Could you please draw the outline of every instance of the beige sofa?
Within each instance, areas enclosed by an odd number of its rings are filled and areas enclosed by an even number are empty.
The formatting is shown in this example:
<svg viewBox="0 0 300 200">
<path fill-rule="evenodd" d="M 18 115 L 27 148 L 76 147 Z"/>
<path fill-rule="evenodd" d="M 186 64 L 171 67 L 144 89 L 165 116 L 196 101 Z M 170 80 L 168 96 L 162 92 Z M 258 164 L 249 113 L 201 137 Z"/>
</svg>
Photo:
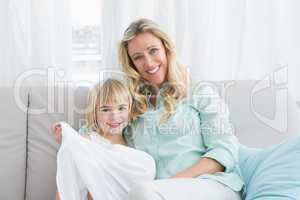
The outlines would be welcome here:
<svg viewBox="0 0 300 200">
<path fill-rule="evenodd" d="M 85 99 L 89 87 L 61 86 L 25 86 L 20 88 L 6 87 L 0 87 L 0 95 L 1 99 L 0 112 L 0 200 L 53 200 L 55 196 L 55 191 L 56 155 L 58 147 L 51 134 L 50 127 L 54 121 L 63 120 L 68 122 L 77 128 L 84 123 L 84 117 L 83 113 L 86 104 Z M 231 117 L 236 133 L 241 143 L 255 147 L 264 147 L 278 142 L 292 134 L 300 134 L 300 115 L 299 110 L 295 102 L 288 94 L 284 85 L 279 85 L 273 82 L 249 81 L 227 81 L 216 83 L 221 95 L 229 106 Z"/>
</svg>

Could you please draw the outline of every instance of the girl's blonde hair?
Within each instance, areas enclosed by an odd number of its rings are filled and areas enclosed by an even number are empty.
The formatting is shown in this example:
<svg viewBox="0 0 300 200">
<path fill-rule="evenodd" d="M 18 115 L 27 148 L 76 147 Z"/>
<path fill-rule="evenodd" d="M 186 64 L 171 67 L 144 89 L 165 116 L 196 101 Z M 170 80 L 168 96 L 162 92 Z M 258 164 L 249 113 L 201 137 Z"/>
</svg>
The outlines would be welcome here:
<svg viewBox="0 0 300 200">
<path fill-rule="evenodd" d="M 88 104 L 88 110 L 86 114 L 87 126 L 88 130 L 97 131 L 99 128 L 97 121 L 97 110 L 101 106 L 109 103 L 114 104 L 118 104 L 126 102 L 128 102 L 130 113 L 130 118 L 131 120 L 132 98 L 129 88 L 122 82 L 118 80 L 114 79 L 108 79 L 95 85 L 92 90 L 89 91 L 87 102 Z"/>
<path fill-rule="evenodd" d="M 139 19 L 139 20 L 132 22 L 129 26 L 125 31 L 122 39 L 119 45 L 119 61 L 122 67 L 122 70 L 126 73 L 130 80 L 129 86 L 133 95 L 134 101 L 132 113 L 133 117 L 134 118 L 146 112 L 148 107 L 148 95 L 155 93 L 154 88 L 149 82 L 142 78 L 136 69 L 129 55 L 128 50 L 128 43 L 136 36 L 141 33 L 150 33 L 161 40 L 165 49 L 167 60 L 168 69 L 167 72 L 167 81 L 164 85 L 164 91 L 162 95 L 164 100 L 165 112 L 161 119 L 162 122 L 166 121 L 172 114 L 176 109 L 175 105 L 182 99 L 187 95 L 187 91 L 190 81 L 190 77 L 185 66 L 182 65 L 177 62 L 174 45 L 170 38 L 157 24 L 152 21 L 148 19 Z"/>
</svg>

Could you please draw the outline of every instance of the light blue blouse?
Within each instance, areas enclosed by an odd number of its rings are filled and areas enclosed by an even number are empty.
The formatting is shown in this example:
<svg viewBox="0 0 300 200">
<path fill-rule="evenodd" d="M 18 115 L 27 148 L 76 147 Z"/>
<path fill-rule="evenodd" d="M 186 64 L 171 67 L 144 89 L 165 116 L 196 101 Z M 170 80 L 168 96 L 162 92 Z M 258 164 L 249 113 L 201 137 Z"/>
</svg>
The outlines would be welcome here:
<svg viewBox="0 0 300 200">
<path fill-rule="evenodd" d="M 189 92 L 186 98 L 178 104 L 174 113 L 165 123 L 160 123 L 160 118 L 164 112 L 164 108 L 162 96 L 158 95 L 156 108 L 150 107 L 147 112 L 140 116 L 131 125 L 131 136 L 126 135 L 125 137 L 130 145 L 138 149 L 148 152 L 156 160 L 157 179 L 167 178 L 195 164 L 200 158 L 205 157 L 215 159 L 225 167 L 225 172 L 219 172 L 212 175 L 210 174 L 201 175 L 199 178 L 206 178 L 216 180 L 230 187 L 235 191 L 240 191 L 243 186 L 243 182 L 240 176 L 237 164 L 238 160 L 238 142 L 229 119 L 229 114 L 227 106 L 219 96 L 218 93 L 213 86 L 207 83 L 197 83 Z"/>
</svg>

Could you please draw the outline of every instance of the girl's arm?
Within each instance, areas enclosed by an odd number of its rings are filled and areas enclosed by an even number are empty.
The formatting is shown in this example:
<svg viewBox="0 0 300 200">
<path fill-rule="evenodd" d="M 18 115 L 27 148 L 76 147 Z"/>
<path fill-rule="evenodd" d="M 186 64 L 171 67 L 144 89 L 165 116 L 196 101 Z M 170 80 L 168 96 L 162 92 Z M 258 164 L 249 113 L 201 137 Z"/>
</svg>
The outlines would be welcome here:
<svg viewBox="0 0 300 200">
<path fill-rule="evenodd" d="M 56 193 L 55 200 L 60 200 L 60 197 L 58 191 L 56 191 Z"/>
<path fill-rule="evenodd" d="M 222 172 L 224 171 L 224 167 L 217 161 L 211 158 L 202 157 L 197 163 L 186 169 L 182 171 L 171 177 L 172 178 L 195 177 L 196 177 L 203 174 L 212 174 L 218 172 Z"/>
<path fill-rule="evenodd" d="M 89 192 L 88 192 L 87 196 L 87 200 L 93 200 L 93 199 Z M 60 197 L 58 192 L 56 192 L 56 195 L 55 200 L 60 200 Z"/>
<path fill-rule="evenodd" d="M 54 135 L 56 141 L 60 144 L 62 140 L 62 131 L 61 126 L 59 122 L 55 122 L 52 126 L 52 131 Z M 56 191 L 55 200 L 61 200 L 59 195 L 58 191 Z M 87 200 L 93 200 L 93 199 L 89 192 L 88 192 L 87 196 Z M 88 139 L 90 139 L 89 135 L 84 135 L 82 136 Z"/>
<path fill-rule="evenodd" d="M 52 128 L 51 128 L 56 141 L 59 144 L 61 144 L 62 140 L 62 131 L 61 124 L 59 122 L 55 122 L 54 124 L 53 122 Z M 80 136 L 87 138 L 88 139 L 90 139 L 90 136 L 88 134 L 84 134 Z"/>
<path fill-rule="evenodd" d="M 62 131 L 61 124 L 59 122 L 55 122 L 55 124 L 54 122 L 51 128 L 54 136 L 57 143 L 61 144 L 62 140 Z"/>
<path fill-rule="evenodd" d="M 89 200 L 93 200 L 93 199 L 89 192 L 88 191 L 87 198 Z"/>
</svg>

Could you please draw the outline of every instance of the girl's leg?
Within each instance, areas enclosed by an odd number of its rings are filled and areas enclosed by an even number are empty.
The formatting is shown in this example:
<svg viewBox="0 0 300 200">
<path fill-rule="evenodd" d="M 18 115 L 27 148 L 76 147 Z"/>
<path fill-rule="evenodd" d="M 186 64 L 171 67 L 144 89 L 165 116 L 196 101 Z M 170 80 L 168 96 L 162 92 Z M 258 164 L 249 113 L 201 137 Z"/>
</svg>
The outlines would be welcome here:
<svg viewBox="0 0 300 200">
<path fill-rule="evenodd" d="M 232 190 L 228 187 L 216 181 L 208 179 L 188 178 L 178 178 L 176 179 L 170 179 L 158 180 L 145 183 L 133 187 L 129 194 L 129 200 L 174 200 L 172 199 L 189 200 L 241 200 L 240 194 Z"/>
</svg>

